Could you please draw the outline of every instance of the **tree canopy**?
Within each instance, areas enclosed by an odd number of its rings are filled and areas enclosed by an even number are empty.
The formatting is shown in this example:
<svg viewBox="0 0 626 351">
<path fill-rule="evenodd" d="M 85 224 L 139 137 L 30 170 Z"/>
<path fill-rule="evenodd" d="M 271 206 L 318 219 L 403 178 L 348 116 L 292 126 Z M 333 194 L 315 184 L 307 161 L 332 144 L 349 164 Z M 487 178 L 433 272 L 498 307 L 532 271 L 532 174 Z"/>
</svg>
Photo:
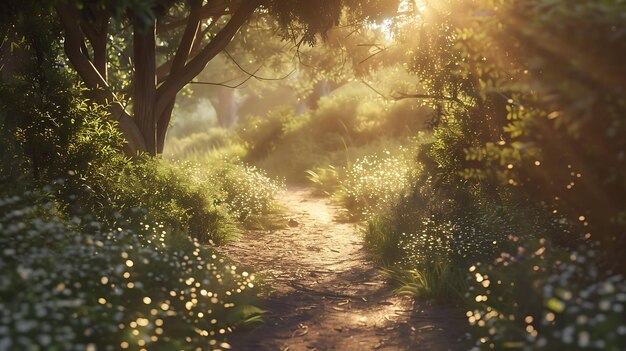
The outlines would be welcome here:
<svg viewBox="0 0 626 351">
<path fill-rule="evenodd" d="M 127 140 L 127 153 L 147 152 L 154 155 L 162 152 L 177 94 L 203 70 L 207 64 L 226 48 L 238 31 L 254 17 L 271 16 L 278 25 L 274 34 L 299 46 L 312 45 L 324 38 L 328 30 L 339 23 L 344 13 L 352 25 L 379 20 L 394 14 L 399 6 L 397 1 L 368 0 L 356 1 L 335 0 L 331 1 L 242 0 L 237 1 L 194 0 L 190 1 L 156 1 L 134 2 L 102 1 L 55 1 L 44 3 L 15 4 L 7 5 L 7 14 L 25 17 L 25 13 L 34 6 L 43 6 L 52 11 L 61 28 L 58 34 L 64 46 L 65 55 L 80 78 L 91 91 L 90 95 L 96 102 L 109 104 L 112 118 L 117 121 Z"/>
</svg>

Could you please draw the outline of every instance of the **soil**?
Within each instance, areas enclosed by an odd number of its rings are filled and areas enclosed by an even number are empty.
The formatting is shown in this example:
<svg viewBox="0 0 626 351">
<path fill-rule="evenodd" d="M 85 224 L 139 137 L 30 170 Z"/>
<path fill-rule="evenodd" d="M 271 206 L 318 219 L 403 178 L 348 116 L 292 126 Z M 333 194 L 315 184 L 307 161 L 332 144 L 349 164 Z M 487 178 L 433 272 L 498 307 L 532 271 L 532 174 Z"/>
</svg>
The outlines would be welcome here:
<svg viewBox="0 0 626 351">
<path fill-rule="evenodd" d="M 279 351 L 352 350 L 467 350 L 462 341 L 465 329 L 464 312 L 393 294 L 393 288 L 378 267 L 368 259 L 358 225 L 334 221 L 341 209 L 328 203 L 328 199 L 313 197 L 303 188 L 289 188 L 279 198 L 288 211 L 288 228 L 274 231 L 251 231 L 240 240 L 223 247 L 221 251 L 245 267 L 250 267 L 260 274 L 272 289 L 265 297 L 263 308 L 268 311 L 264 317 L 265 323 L 254 329 L 236 333 L 230 340 L 233 350 L 275 350 Z"/>
</svg>

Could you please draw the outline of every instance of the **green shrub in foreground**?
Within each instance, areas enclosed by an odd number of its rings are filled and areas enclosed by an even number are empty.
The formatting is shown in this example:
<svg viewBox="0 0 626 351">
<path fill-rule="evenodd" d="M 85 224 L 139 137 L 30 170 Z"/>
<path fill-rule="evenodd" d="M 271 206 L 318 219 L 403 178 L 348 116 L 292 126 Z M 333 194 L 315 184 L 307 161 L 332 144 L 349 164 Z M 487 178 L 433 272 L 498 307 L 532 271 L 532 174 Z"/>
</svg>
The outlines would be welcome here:
<svg viewBox="0 0 626 351">
<path fill-rule="evenodd" d="M 236 327 L 259 310 L 248 305 L 255 294 L 254 276 L 240 271 L 187 237 L 165 233 L 161 227 L 146 224 L 143 231 L 131 231 L 120 228 L 111 231 L 88 217 L 64 220 L 55 212 L 56 205 L 41 196 L 27 194 L 23 196 L 1 196 L 0 201 L 0 341 L 0 350 L 83 350 L 87 349 L 112 350 L 127 349 L 184 350 L 197 349 L 210 350 L 227 348 L 226 337 Z"/>
<path fill-rule="evenodd" d="M 477 307 L 467 312 L 468 321 L 474 327 L 473 334 L 477 344 L 472 350 L 514 349 L 523 350 L 624 350 L 626 346 L 626 283 L 623 276 L 604 269 L 597 264 L 599 253 L 587 244 L 574 251 L 567 251 L 553 247 L 546 239 L 530 240 L 511 237 L 518 245 L 517 249 L 503 253 L 491 264 L 472 265 L 469 270 L 473 283 L 471 295 Z"/>
<path fill-rule="evenodd" d="M 210 241 L 219 244 L 231 239 L 239 233 L 227 209 L 220 204 L 222 195 L 218 187 L 214 184 L 197 182 L 193 177 L 191 165 L 175 164 L 153 158 L 146 158 L 133 162 L 93 162 L 85 172 L 70 174 L 60 189 L 69 195 L 70 201 L 74 198 L 91 213 L 113 225 L 137 225 L 139 221 L 162 223 L 167 229 L 185 233 L 203 243 Z M 76 195 L 77 189 L 87 189 Z M 141 212 L 136 211 L 141 208 Z"/>
</svg>

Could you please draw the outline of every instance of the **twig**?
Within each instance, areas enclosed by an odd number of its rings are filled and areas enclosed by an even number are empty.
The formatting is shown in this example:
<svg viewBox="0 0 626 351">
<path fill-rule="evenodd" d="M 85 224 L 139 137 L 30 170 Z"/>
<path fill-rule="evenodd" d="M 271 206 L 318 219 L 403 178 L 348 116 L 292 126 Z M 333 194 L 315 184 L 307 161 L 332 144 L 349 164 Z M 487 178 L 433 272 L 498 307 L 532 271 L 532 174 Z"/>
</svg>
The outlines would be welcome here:
<svg viewBox="0 0 626 351">
<path fill-rule="evenodd" d="M 372 86 L 363 80 L 361 80 L 361 82 L 373 91 L 384 99 L 387 100 L 391 100 L 392 98 L 386 96 L 380 92 Z"/>
<path fill-rule="evenodd" d="M 258 76 L 254 73 L 249 72 L 239 64 L 227 50 L 224 50 L 224 52 L 233 63 L 242 71 L 258 80 L 263 81 L 272 81 L 283 80 L 289 77 L 296 69 L 292 69 L 289 73 L 282 77 L 262 77 Z M 256 73 L 262 66 L 262 65 L 257 68 Z"/>
</svg>

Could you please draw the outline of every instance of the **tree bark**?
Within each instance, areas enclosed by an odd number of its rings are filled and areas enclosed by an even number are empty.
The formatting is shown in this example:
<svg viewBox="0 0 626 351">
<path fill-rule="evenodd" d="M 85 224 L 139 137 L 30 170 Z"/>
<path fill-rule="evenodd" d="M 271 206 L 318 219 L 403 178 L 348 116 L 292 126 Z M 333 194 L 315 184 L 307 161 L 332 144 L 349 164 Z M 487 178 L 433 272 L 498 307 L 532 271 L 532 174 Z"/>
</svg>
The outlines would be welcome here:
<svg viewBox="0 0 626 351">
<path fill-rule="evenodd" d="M 192 4 L 192 10 L 187 21 L 188 25 L 176 55 L 170 67 L 170 74 L 166 75 L 162 84 L 157 88 L 156 49 L 156 19 L 147 25 L 134 19 L 133 50 L 135 68 L 134 77 L 133 108 L 134 118 L 130 117 L 111 90 L 107 82 L 106 41 L 106 28 L 109 22 L 100 22 L 96 29 L 92 24 L 81 21 L 81 14 L 77 7 L 70 3 L 59 2 L 55 5 L 65 31 L 65 51 L 71 63 L 88 87 L 92 90 L 96 102 L 109 104 L 112 119 L 117 120 L 127 142 L 124 149 L 128 155 L 135 155 L 139 152 L 147 152 L 152 155 L 162 152 L 167 129 L 169 124 L 177 93 L 203 70 L 207 63 L 226 47 L 240 28 L 260 4 L 260 0 L 247 0 L 230 9 L 232 16 L 228 22 L 210 41 L 206 46 L 200 48 L 197 38 L 200 19 L 214 16 L 218 17 L 223 14 L 224 1 L 212 2 L 210 6 L 201 6 L 202 1 L 196 0 Z M 95 55 L 93 62 L 81 48 L 85 47 L 85 34 L 89 39 Z M 193 58 L 189 57 L 197 50 L 197 54 Z"/>
<path fill-rule="evenodd" d="M 171 66 L 169 75 L 175 75 L 183 69 L 191 53 L 195 41 L 202 39 L 195 37 L 198 33 L 200 25 L 202 4 L 202 0 L 193 0 L 191 4 L 190 14 L 187 20 L 187 24 Z M 157 124 L 157 153 L 163 152 L 167 131 L 173 110 L 175 105 L 176 94 L 170 100 L 164 111 L 158 115 Z"/>
<path fill-rule="evenodd" d="M 157 117 L 155 113 L 156 83 L 156 20 L 153 18 L 149 24 L 144 23 L 139 19 L 135 19 L 133 38 L 133 55 L 135 64 L 134 77 L 133 102 L 133 112 L 136 123 L 144 138 L 147 152 L 153 156 L 157 154 Z"/>
<path fill-rule="evenodd" d="M 80 15 L 79 11 L 73 5 L 57 3 L 56 9 L 64 29 L 65 35 L 64 49 L 72 65 L 79 75 L 83 80 L 88 88 L 92 89 L 94 98 L 99 103 L 109 105 L 110 117 L 119 123 L 119 127 L 123 134 L 127 142 L 124 146 L 125 153 L 132 156 L 137 155 L 137 153 L 146 151 L 146 147 L 141 132 L 137 127 L 134 120 L 130 117 L 111 90 L 107 82 L 87 57 L 82 53 L 81 49 L 84 45 L 84 40 L 83 33 L 79 25 Z"/>
<path fill-rule="evenodd" d="M 212 59 L 228 45 L 241 26 L 246 22 L 248 18 L 261 3 L 257 0 L 248 0 L 238 8 L 229 21 L 211 41 L 178 73 L 174 75 L 170 75 L 162 85 L 157 89 L 157 104 L 155 110 L 160 116 L 167 108 L 171 100 L 176 96 L 178 92 L 203 70 L 211 59 Z"/>
<path fill-rule="evenodd" d="M 217 100 L 214 105 L 216 111 L 216 115 L 217 121 L 219 126 L 223 128 L 231 128 L 236 122 L 237 108 L 235 98 L 235 89 L 223 87 L 219 87 L 219 91 L 218 93 Z"/>
</svg>

